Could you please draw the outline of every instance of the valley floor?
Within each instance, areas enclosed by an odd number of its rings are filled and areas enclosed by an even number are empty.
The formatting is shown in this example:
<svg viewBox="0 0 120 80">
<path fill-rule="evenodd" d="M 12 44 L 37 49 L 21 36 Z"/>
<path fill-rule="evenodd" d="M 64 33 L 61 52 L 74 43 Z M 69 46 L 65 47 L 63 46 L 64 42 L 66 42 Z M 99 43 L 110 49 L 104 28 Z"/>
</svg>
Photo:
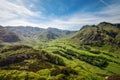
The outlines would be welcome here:
<svg viewBox="0 0 120 80">
<path fill-rule="evenodd" d="M 120 55 L 118 54 L 112 53 L 102 49 L 88 46 L 81 46 L 77 44 L 74 44 L 65 40 L 63 40 L 57 39 L 59 40 L 55 40 L 48 42 L 37 42 L 37 43 L 33 45 L 34 44 L 28 46 L 33 46 L 33 48 L 31 47 L 20 45 L 12 46 L 4 46 L 0 47 L 0 72 L 0 80 L 45 80 L 103 80 L 108 77 L 108 79 L 106 80 L 114 80 L 120 77 Z M 115 77 L 114 78 L 114 79 L 111 78 Z"/>
</svg>

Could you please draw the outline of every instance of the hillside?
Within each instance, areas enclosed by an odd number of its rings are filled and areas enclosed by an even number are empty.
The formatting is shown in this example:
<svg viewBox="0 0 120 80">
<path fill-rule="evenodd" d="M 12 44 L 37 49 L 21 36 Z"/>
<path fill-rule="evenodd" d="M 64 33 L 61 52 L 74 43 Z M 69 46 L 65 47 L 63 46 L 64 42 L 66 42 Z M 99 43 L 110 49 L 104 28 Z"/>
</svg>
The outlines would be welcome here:
<svg viewBox="0 0 120 80">
<path fill-rule="evenodd" d="M 105 46 L 110 48 L 112 50 L 109 50 L 114 52 L 115 51 L 119 52 L 120 46 L 120 24 L 114 24 L 105 22 L 101 22 L 103 23 L 99 23 L 98 25 L 90 25 L 82 26 L 84 27 L 80 29 L 71 39 L 72 41 L 78 43 L 82 45 L 86 45 L 94 47 L 96 46 L 99 47 L 105 47 Z"/>
<path fill-rule="evenodd" d="M 77 71 L 73 70 L 72 68 L 68 68 L 61 57 L 56 56 L 45 51 L 41 50 L 36 50 L 31 47 L 23 45 L 15 45 L 13 46 L 1 46 L 0 49 L 0 79 L 3 80 L 8 80 L 8 77 L 11 80 L 44 80 L 48 79 L 52 80 L 59 79 L 64 79 L 68 80 L 70 77 L 74 77 L 70 75 L 78 75 Z M 14 72 L 14 76 L 13 74 Z"/>
<path fill-rule="evenodd" d="M 8 78 L 12 80 L 119 80 L 120 78 L 120 70 L 119 72 L 120 66 L 120 54 L 118 54 L 120 49 L 120 45 L 119 47 L 120 41 L 119 37 L 120 35 L 120 26 L 119 24 L 115 24 L 104 22 L 101 23 L 97 25 L 87 25 L 82 28 L 78 31 L 76 33 L 71 31 L 61 30 L 54 28 L 43 29 L 39 28 L 27 27 L 7 27 L 8 29 L 7 30 L 15 31 L 16 34 L 21 34 L 21 36 L 25 39 L 32 40 L 31 42 L 27 43 L 22 43 L 15 45 L 0 45 L 0 79 L 3 80 L 7 80 Z M 38 38 L 37 42 L 35 43 L 36 38 Z M 38 41 L 42 38 L 43 41 Z M 30 45 L 30 44 L 34 44 L 35 45 Z M 26 36 L 24 35 L 22 34 L 26 34 Z"/>
<path fill-rule="evenodd" d="M 60 38 L 61 35 L 55 33 L 49 30 L 46 30 L 40 33 L 42 34 L 39 35 L 39 39 L 42 40 L 48 41 L 54 39 Z"/>
<path fill-rule="evenodd" d="M 54 40 L 55 39 L 64 37 L 74 33 L 75 31 L 62 30 L 54 28 L 50 28 L 46 29 L 36 27 L 26 26 L 27 27 L 23 26 L 6 26 L 5 28 L 12 31 L 16 32 L 16 33 L 21 35 L 25 38 L 34 39 L 36 39 L 44 41 Z"/>
<path fill-rule="evenodd" d="M 0 29 L 0 41 L 3 42 L 16 42 L 20 41 L 20 40 L 19 36 L 15 33 L 9 30 L 8 30 L 1 26 Z"/>
</svg>

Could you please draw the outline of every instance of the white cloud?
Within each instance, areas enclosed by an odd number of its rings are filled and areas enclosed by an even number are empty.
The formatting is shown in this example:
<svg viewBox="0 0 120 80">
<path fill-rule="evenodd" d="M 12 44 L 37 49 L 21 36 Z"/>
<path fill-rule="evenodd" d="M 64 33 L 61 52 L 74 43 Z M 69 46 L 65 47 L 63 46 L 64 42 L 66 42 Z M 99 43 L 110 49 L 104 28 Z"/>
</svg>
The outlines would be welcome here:
<svg viewBox="0 0 120 80">
<path fill-rule="evenodd" d="M 24 6 L 18 5 L 12 3 L 7 0 L 1 0 L 0 3 L 0 21 L 5 20 L 14 19 L 19 18 L 23 18 L 33 16 L 31 17 L 36 16 L 36 17 L 39 16 L 37 12 L 33 12 L 28 9 Z"/>
<path fill-rule="evenodd" d="M 34 6 L 34 4 L 30 4 L 30 8 L 33 8 Z"/>
<path fill-rule="evenodd" d="M 109 4 L 103 0 L 99 0 L 105 5 L 108 6 Z"/>
<path fill-rule="evenodd" d="M 15 26 L 24 26 L 22 25 L 26 26 L 30 25 L 31 26 L 38 26 L 38 25 L 25 20 L 17 19 L 13 19 L 15 20 L 11 20 L 4 22 L 1 23 L 6 26 L 6 25 L 10 24 L 8 25 Z"/>
<path fill-rule="evenodd" d="M 113 4 L 111 5 L 110 5 L 102 9 L 103 10 L 98 13 L 106 15 L 111 16 L 120 16 L 120 5 L 118 4 Z"/>
<path fill-rule="evenodd" d="M 40 13 L 38 12 L 34 12 L 28 9 L 23 5 L 22 4 L 22 2 L 18 2 L 21 0 L 19 0 L 16 2 L 21 4 L 22 5 L 20 5 L 13 3 L 12 3 L 7 0 L 1 0 L 0 5 L 0 24 L 3 25 L 9 25 L 16 26 L 20 25 L 27 26 L 37 26 L 43 28 L 52 27 L 62 29 L 76 30 L 80 29 L 83 25 L 90 24 L 98 24 L 100 22 L 105 21 L 115 23 L 119 23 L 120 21 L 120 5 L 118 4 L 113 4 L 108 6 L 108 5 L 103 8 L 99 11 L 92 13 L 82 12 L 76 13 L 72 15 L 65 16 L 60 18 L 53 18 L 55 17 L 50 18 L 51 17 L 46 16 L 46 21 L 44 21 L 40 23 L 31 22 L 30 20 L 27 20 L 32 18 L 35 17 L 41 17 Z M 33 5 L 30 6 L 33 7 Z M 100 0 L 102 1 L 104 0 Z M 49 22 L 48 20 L 49 19 Z"/>
</svg>

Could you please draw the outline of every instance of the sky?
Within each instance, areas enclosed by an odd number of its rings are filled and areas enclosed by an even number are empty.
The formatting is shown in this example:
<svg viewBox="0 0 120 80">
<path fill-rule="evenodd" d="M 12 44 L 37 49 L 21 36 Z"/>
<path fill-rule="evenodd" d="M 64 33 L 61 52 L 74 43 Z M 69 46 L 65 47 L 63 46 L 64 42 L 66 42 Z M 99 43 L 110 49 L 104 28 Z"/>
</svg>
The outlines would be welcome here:
<svg viewBox="0 0 120 80">
<path fill-rule="evenodd" d="M 90 25 L 97 24 L 104 21 L 114 23 L 120 23 L 120 0 L 0 0 L 0 25 L 5 26 L 31 26 L 35 27 L 46 28 L 50 27 L 62 29 L 67 30 L 79 30 L 82 26 L 86 25 Z"/>
</svg>

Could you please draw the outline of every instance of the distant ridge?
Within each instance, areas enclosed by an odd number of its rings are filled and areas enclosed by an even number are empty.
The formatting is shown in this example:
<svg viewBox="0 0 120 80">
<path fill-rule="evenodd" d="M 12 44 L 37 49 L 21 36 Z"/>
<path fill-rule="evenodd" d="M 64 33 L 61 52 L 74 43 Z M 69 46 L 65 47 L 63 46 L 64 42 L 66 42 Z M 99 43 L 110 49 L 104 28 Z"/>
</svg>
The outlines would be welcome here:
<svg viewBox="0 0 120 80">
<path fill-rule="evenodd" d="M 23 26 L 15 26 L 17 27 L 13 26 L 6 26 L 5 28 L 9 30 L 13 31 L 18 34 L 19 34 L 25 38 L 35 39 L 44 40 L 48 41 L 51 40 L 64 37 L 69 35 L 75 33 L 75 31 L 63 30 L 55 28 L 49 28 L 45 29 L 36 27 L 26 26 L 27 27 Z"/>
<path fill-rule="evenodd" d="M 16 42 L 20 41 L 20 40 L 19 36 L 15 33 L 11 31 L 4 28 L 5 27 L 0 26 L 0 41 L 3 42 Z"/>
</svg>

